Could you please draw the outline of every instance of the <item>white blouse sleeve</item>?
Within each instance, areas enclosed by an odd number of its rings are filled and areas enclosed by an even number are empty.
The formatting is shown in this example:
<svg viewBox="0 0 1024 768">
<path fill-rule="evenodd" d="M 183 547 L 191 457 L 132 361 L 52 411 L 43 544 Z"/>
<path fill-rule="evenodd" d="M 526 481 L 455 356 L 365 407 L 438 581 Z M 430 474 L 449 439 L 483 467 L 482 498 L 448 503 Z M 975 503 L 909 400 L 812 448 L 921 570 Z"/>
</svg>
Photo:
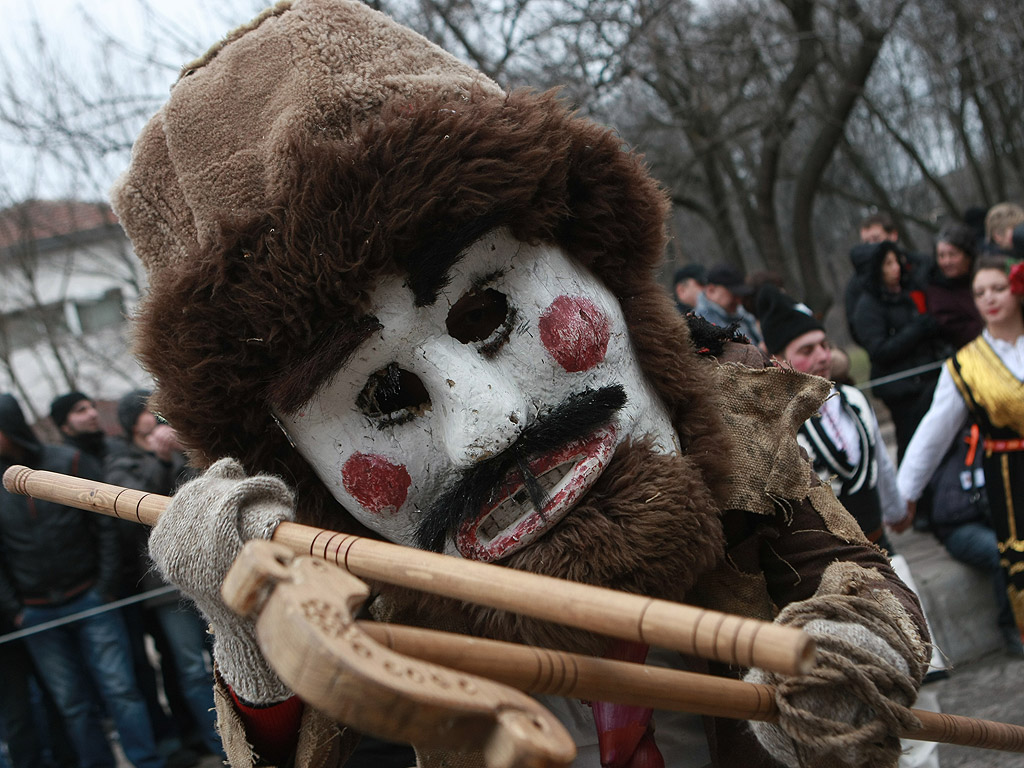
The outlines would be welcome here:
<svg viewBox="0 0 1024 768">
<path fill-rule="evenodd" d="M 897 482 L 900 493 L 907 500 L 916 501 L 934 474 L 942 458 L 956 437 L 967 423 L 969 411 L 948 369 L 945 365 L 941 371 L 930 408 L 918 426 L 905 452 L 897 474 Z"/>
</svg>

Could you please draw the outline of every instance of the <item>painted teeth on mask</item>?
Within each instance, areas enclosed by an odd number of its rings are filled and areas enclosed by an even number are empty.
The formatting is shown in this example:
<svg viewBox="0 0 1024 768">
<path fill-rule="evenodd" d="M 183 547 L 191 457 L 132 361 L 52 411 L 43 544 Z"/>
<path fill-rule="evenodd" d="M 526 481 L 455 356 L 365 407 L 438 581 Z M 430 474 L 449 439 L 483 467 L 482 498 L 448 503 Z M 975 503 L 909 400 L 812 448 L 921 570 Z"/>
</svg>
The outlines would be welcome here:
<svg viewBox="0 0 1024 768">
<path fill-rule="evenodd" d="M 478 534 L 481 539 L 489 542 L 498 536 L 504 530 L 512 526 L 525 516 L 535 512 L 526 489 L 521 487 L 515 494 L 501 502 L 481 523 L 478 528 Z M 541 488 L 547 494 L 560 484 L 581 458 L 577 456 L 552 468 L 537 478 Z"/>
</svg>

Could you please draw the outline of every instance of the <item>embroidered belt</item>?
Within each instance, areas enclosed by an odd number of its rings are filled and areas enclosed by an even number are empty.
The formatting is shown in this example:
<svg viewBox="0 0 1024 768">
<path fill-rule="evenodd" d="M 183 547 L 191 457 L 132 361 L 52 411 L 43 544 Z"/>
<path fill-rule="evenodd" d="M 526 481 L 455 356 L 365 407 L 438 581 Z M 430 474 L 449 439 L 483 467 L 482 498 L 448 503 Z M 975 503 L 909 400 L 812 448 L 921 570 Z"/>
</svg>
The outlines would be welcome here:
<svg viewBox="0 0 1024 768">
<path fill-rule="evenodd" d="M 991 453 L 1003 453 L 1019 451 L 1024 451 L 1024 439 L 1007 439 L 1003 440 L 985 439 L 984 444 L 986 452 Z"/>
</svg>

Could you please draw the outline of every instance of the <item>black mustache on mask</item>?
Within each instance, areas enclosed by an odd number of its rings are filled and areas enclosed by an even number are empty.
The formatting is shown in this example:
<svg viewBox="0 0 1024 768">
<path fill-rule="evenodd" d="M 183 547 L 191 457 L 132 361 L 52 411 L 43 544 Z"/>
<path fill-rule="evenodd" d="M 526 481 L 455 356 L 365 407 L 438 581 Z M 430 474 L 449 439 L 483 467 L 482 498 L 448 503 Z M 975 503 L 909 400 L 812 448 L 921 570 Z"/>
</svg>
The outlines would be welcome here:
<svg viewBox="0 0 1024 768">
<path fill-rule="evenodd" d="M 570 395 L 552 411 L 524 429 L 515 442 L 500 454 L 481 461 L 463 471 L 438 497 L 417 526 L 416 539 L 420 548 L 437 552 L 442 551 L 447 538 L 455 532 L 463 521 L 474 518 L 500 487 L 511 470 L 518 468 L 523 475 L 525 488 L 535 509 L 540 512 L 547 500 L 539 482 L 529 469 L 529 460 L 586 436 L 608 423 L 627 401 L 626 393 L 622 385 L 611 385 L 595 390 L 589 389 Z"/>
</svg>

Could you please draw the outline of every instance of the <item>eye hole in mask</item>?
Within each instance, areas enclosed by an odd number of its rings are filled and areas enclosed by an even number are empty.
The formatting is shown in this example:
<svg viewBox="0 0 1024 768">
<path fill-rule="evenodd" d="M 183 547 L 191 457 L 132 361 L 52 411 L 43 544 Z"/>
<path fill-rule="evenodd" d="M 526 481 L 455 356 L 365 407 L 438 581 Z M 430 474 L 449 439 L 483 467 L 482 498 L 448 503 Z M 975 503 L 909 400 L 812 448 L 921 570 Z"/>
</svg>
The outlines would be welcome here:
<svg viewBox="0 0 1024 768">
<path fill-rule="evenodd" d="M 506 295 L 492 288 L 475 289 L 465 294 L 450 309 L 446 319 L 446 327 L 450 336 L 463 344 L 481 343 L 480 352 L 488 357 L 493 356 L 509 339 L 516 315 L 515 309 L 510 307 Z"/>
<path fill-rule="evenodd" d="M 370 376 L 356 400 L 357 407 L 366 415 L 377 422 L 378 429 L 405 423 L 431 408 L 431 401 L 426 388 L 418 376 L 392 363 L 385 368 L 377 371 Z"/>
</svg>

